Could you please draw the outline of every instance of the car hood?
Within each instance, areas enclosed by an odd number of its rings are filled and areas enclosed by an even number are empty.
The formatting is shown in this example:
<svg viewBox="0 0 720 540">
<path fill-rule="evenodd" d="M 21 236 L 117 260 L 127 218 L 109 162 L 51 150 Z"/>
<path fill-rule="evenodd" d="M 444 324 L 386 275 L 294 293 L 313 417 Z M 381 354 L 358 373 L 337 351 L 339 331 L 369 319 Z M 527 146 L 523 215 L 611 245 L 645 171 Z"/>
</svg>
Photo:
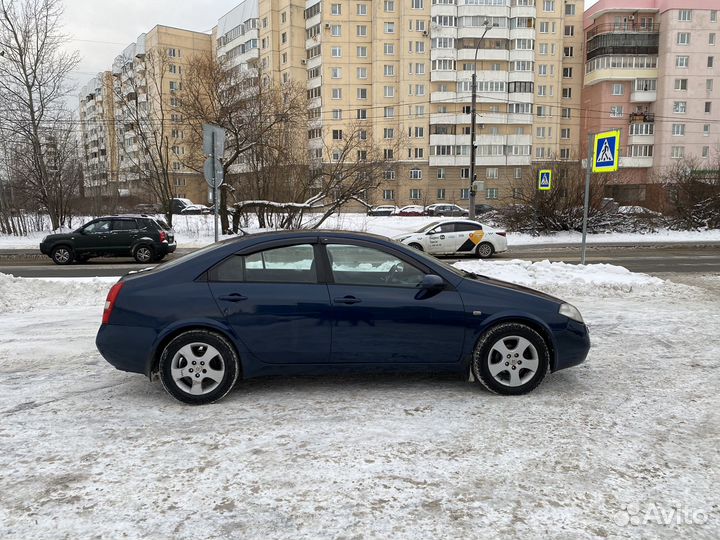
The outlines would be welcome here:
<svg viewBox="0 0 720 540">
<path fill-rule="evenodd" d="M 565 301 L 549 294 L 525 286 L 512 283 L 497 279 L 484 276 L 480 276 L 477 278 L 464 278 L 463 284 L 470 288 L 474 288 L 480 286 L 491 286 L 522 293 L 556 304 L 563 304 Z"/>
<path fill-rule="evenodd" d="M 393 237 L 394 240 L 402 242 L 402 241 L 414 236 L 418 233 L 403 233 L 405 234 L 398 235 Z"/>
<path fill-rule="evenodd" d="M 78 233 L 72 232 L 68 232 L 66 233 L 56 233 L 48 235 L 41 241 L 46 242 L 50 242 L 63 239 L 68 239 L 72 237 Z"/>
</svg>

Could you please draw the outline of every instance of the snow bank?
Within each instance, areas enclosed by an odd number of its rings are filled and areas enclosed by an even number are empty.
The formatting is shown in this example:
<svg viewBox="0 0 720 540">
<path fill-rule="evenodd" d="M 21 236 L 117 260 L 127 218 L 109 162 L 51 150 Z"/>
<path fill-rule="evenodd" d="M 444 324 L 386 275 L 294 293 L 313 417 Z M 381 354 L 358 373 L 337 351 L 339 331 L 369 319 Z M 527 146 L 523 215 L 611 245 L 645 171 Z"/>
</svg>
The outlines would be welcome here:
<svg viewBox="0 0 720 540">
<path fill-rule="evenodd" d="M 0 273 L 0 314 L 28 312 L 35 309 L 68 306 L 76 307 L 83 306 L 102 306 L 111 284 L 115 282 L 118 278 L 64 279 L 46 279 L 18 278 L 5 274 Z"/>
<path fill-rule="evenodd" d="M 575 265 L 562 262 L 513 260 L 505 261 L 498 260 L 494 261 L 459 261 L 454 266 L 470 272 L 538 289 L 553 294 L 580 296 L 598 296 L 603 297 L 632 292 L 659 293 L 671 284 L 664 280 L 645 274 L 632 272 L 623 267 L 608 264 Z"/>
</svg>

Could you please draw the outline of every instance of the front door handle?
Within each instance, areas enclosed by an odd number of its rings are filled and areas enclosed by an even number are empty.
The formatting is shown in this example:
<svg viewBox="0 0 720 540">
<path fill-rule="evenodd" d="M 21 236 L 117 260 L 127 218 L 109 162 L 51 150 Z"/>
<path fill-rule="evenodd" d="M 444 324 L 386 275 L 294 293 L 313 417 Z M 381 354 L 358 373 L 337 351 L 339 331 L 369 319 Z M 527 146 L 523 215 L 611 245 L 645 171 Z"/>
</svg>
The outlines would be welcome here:
<svg viewBox="0 0 720 540">
<path fill-rule="evenodd" d="M 237 302 L 242 301 L 247 299 L 247 297 L 241 294 L 237 293 L 230 293 L 232 294 L 221 296 L 220 295 L 219 300 L 223 301 L 232 302 Z"/>
<path fill-rule="evenodd" d="M 359 303 L 361 302 L 361 300 L 353 296 L 346 296 L 344 297 L 338 298 L 334 298 L 334 302 L 338 304 L 347 304 L 349 305 Z"/>
</svg>

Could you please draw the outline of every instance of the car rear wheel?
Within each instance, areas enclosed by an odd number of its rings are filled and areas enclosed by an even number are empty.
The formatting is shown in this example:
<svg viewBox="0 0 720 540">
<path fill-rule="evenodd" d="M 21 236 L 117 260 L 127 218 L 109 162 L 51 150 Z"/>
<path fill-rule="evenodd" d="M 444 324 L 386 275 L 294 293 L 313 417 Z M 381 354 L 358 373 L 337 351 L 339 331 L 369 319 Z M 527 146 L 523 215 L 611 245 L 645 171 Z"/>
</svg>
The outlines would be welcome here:
<svg viewBox="0 0 720 540">
<path fill-rule="evenodd" d="M 546 342 L 540 334 L 528 326 L 518 323 L 502 323 L 490 329 L 482 336 L 477 345 L 472 359 L 472 371 L 475 379 L 492 392 L 507 395 L 519 395 L 529 392 L 539 385 L 545 376 L 549 366 L 549 352 Z"/>
<path fill-rule="evenodd" d="M 62 245 L 64 246 L 57 246 L 52 250 L 51 257 L 54 263 L 60 265 L 65 265 L 70 264 L 73 260 L 74 256 L 73 251 L 70 247 Z"/>
<path fill-rule="evenodd" d="M 492 256 L 494 252 L 493 245 L 488 242 L 481 242 L 476 249 L 476 255 L 481 258 L 488 258 Z"/>
<path fill-rule="evenodd" d="M 409 244 L 409 247 L 413 248 L 420 251 L 424 251 L 422 246 L 418 243 L 417 243 L 414 242 Z"/>
<path fill-rule="evenodd" d="M 153 261 L 154 255 L 154 251 L 152 247 L 145 245 L 141 245 L 136 248 L 133 255 L 135 260 L 139 263 L 148 263 Z"/>
<path fill-rule="evenodd" d="M 215 333 L 203 330 L 190 330 L 179 335 L 169 342 L 163 351 L 160 359 L 159 370 L 161 382 L 166 391 L 175 398 L 187 404 L 200 405 L 214 402 L 224 397 L 233 387 L 237 381 L 240 370 L 239 358 L 233 347 L 226 339 Z"/>
</svg>

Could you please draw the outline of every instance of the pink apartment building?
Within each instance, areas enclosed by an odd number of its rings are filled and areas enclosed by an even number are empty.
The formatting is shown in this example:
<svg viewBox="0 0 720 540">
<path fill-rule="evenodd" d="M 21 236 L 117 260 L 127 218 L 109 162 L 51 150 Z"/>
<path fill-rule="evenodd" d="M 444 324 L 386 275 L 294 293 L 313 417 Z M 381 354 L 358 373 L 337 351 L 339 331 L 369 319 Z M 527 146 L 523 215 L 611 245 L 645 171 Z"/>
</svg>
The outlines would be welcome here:
<svg viewBox="0 0 720 540">
<path fill-rule="evenodd" d="M 583 141 L 587 141 L 588 133 L 621 129 L 621 169 L 609 191 L 620 203 L 657 207 L 661 205 L 662 191 L 656 182 L 662 173 L 683 157 L 693 156 L 701 160 L 700 169 L 717 163 L 720 147 L 720 24 L 718 15 L 720 0 L 601 0 L 585 12 L 585 68 L 582 98 L 583 116 L 581 128 Z"/>
</svg>

